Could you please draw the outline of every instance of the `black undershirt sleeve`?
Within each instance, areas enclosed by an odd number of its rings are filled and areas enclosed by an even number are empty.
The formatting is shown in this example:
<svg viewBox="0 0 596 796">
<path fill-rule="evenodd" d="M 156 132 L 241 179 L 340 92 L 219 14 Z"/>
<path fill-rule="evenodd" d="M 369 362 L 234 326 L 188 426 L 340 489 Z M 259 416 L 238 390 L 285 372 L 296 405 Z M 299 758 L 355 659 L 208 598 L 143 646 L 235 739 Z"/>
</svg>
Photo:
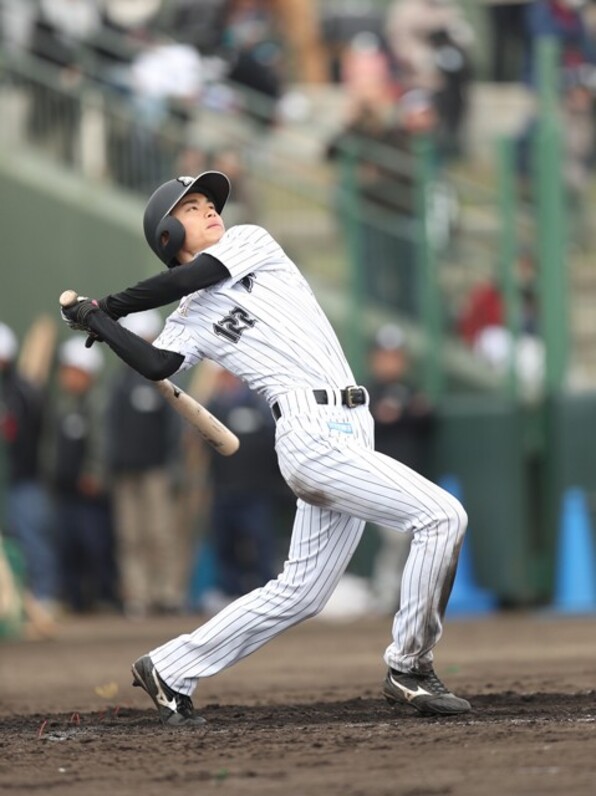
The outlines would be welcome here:
<svg viewBox="0 0 596 796">
<path fill-rule="evenodd" d="M 180 354 L 155 347 L 151 344 L 122 326 L 101 310 L 90 313 L 87 318 L 87 324 L 91 331 L 107 344 L 118 357 L 146 378 L 156 381 L 169 377 L 178 370 L 184 361 L 184 357 Z"/>
<path fill-rule="evenodd" d="M 136 284 L 120 292 L 108 295 L 99 301 L 101 307 L 115 320 L 130 313 L 164 306 L 180 299 L 200 289 L 208 287 L 230 277 L 230 272 L 222 262 L 209 254 L 201 253 L 192 262 L 169 269 Z"/>
<path fill-rule="evenodd" d="M 199 290 L 230 277 L 230 272 L 222 262 L 210 255 L 201 253 L 192 262 L 162 272 L 118 293 L 111 294 L 99 300 L 100 310 L 89 313 L 86 322 L 91 331 L 111 348 L 118 357 L 149 380 L 160 380 L 168 377 L 178 370 L 184 361 L 182 354 L 157 348 L 117 323 L 116 319 L 132 313 L 167 305 Z"/>
</svg>

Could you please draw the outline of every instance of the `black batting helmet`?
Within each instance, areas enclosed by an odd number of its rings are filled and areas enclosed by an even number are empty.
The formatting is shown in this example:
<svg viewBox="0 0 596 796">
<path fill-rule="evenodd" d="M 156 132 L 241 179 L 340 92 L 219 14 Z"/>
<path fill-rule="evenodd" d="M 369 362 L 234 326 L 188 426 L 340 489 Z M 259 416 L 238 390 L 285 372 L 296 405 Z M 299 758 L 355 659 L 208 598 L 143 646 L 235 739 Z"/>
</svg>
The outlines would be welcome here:
<svg viewBox="0 0 596 796">
<path fill-rule="evenodd" d="M 195 192 L 202 193 L 212 200 L 217 212 L 221 213 L 230 193 L 230 182 L 226 175 L 217 171 L 207 171 L 195 177 L 183 176 L 170 180 L 157 188 L 150 198 L 146 206 L 143 219 L 144 234 L 149 245 L 154 252 L 169 268 L 179 264 L 176 257 L 184 242 L 185 232 L 183 225 L 175 218 L 169 215 L 178 202 L 187 194 Z M 165 242 L 161 242 L 163 234 L 167 233 Z"/>
</svg>

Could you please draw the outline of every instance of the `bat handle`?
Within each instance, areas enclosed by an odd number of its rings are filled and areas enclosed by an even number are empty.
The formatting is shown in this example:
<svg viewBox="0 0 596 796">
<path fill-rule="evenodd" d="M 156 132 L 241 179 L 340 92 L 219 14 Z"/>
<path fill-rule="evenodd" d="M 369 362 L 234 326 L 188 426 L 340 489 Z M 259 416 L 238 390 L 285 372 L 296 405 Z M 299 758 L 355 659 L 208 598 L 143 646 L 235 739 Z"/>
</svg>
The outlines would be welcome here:
<svg viewBox="0 0 596 796">
<path fill-rule="evenodd" d="M 75 290 L 64 290 L 59 297 L 59 303 L 62 308 L 67 308 L 77 303 L 79 297 Z M 94 343 L 96 339 L 95 335 L 89 334 L 86 339 L 85 344 L 85 348 L 90 348 Z"/>
<path fill-rule="evenodd" d="M 60 306 L 64 308 L 69 307 L 76 303 L 78 299 L 78 294 L 73 290 L 65 290 L 60 294 L 59 300 Z"/>
</svg>

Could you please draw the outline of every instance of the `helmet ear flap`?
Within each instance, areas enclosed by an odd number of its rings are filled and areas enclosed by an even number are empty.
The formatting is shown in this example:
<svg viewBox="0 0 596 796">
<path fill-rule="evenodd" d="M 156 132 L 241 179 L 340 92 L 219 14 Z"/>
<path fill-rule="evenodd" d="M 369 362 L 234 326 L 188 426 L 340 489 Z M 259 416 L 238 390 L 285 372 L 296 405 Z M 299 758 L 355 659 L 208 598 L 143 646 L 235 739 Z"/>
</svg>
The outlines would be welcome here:
<svg viewBox="0 0 596 796">
<path fill-rule="evenodd" d="M 184 243 L 185 237 L 185 229 L 181 222 L 177 219 L 168 215 L 159 222 L 155 231 L 155 249 L 158 253 L 161 260 L 169 267 L 173 267 L 179 264 L 176 257 Z"/>
</svg>

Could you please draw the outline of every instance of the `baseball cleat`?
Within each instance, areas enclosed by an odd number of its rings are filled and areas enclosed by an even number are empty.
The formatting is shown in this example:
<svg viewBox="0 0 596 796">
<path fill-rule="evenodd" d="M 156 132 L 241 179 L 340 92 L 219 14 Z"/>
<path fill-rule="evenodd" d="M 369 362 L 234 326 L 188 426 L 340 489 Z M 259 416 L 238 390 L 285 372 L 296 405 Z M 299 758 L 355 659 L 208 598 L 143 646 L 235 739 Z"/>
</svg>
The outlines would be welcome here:
<svg viewBox="0 0 596 796">
<path fill-rule="evenodd" d="M 423 673 L 403 673 L 393 669 L 389 669 L 383 687 L 383 695 L 390 704 L 403 703 L 409 704 L 421 713 L 428 715 L 454 715 L 469 712 L 472 708 L 467 700 L 457 697 L 447 689 L 432 669 Z"/>
<path fill-rule="evenodd" d="M 143 688 L 155 704 L 162 724 L 170 726 L 178 725 L 197 726 L 206 725 L 206 720 L 202 717 L 195 714 L 193 704 L 190 697 L 174 691 L 164 682 L 158 673 L 149 656 L 145 654 L 132 664 L 133 686 Z"/>
</svg>

